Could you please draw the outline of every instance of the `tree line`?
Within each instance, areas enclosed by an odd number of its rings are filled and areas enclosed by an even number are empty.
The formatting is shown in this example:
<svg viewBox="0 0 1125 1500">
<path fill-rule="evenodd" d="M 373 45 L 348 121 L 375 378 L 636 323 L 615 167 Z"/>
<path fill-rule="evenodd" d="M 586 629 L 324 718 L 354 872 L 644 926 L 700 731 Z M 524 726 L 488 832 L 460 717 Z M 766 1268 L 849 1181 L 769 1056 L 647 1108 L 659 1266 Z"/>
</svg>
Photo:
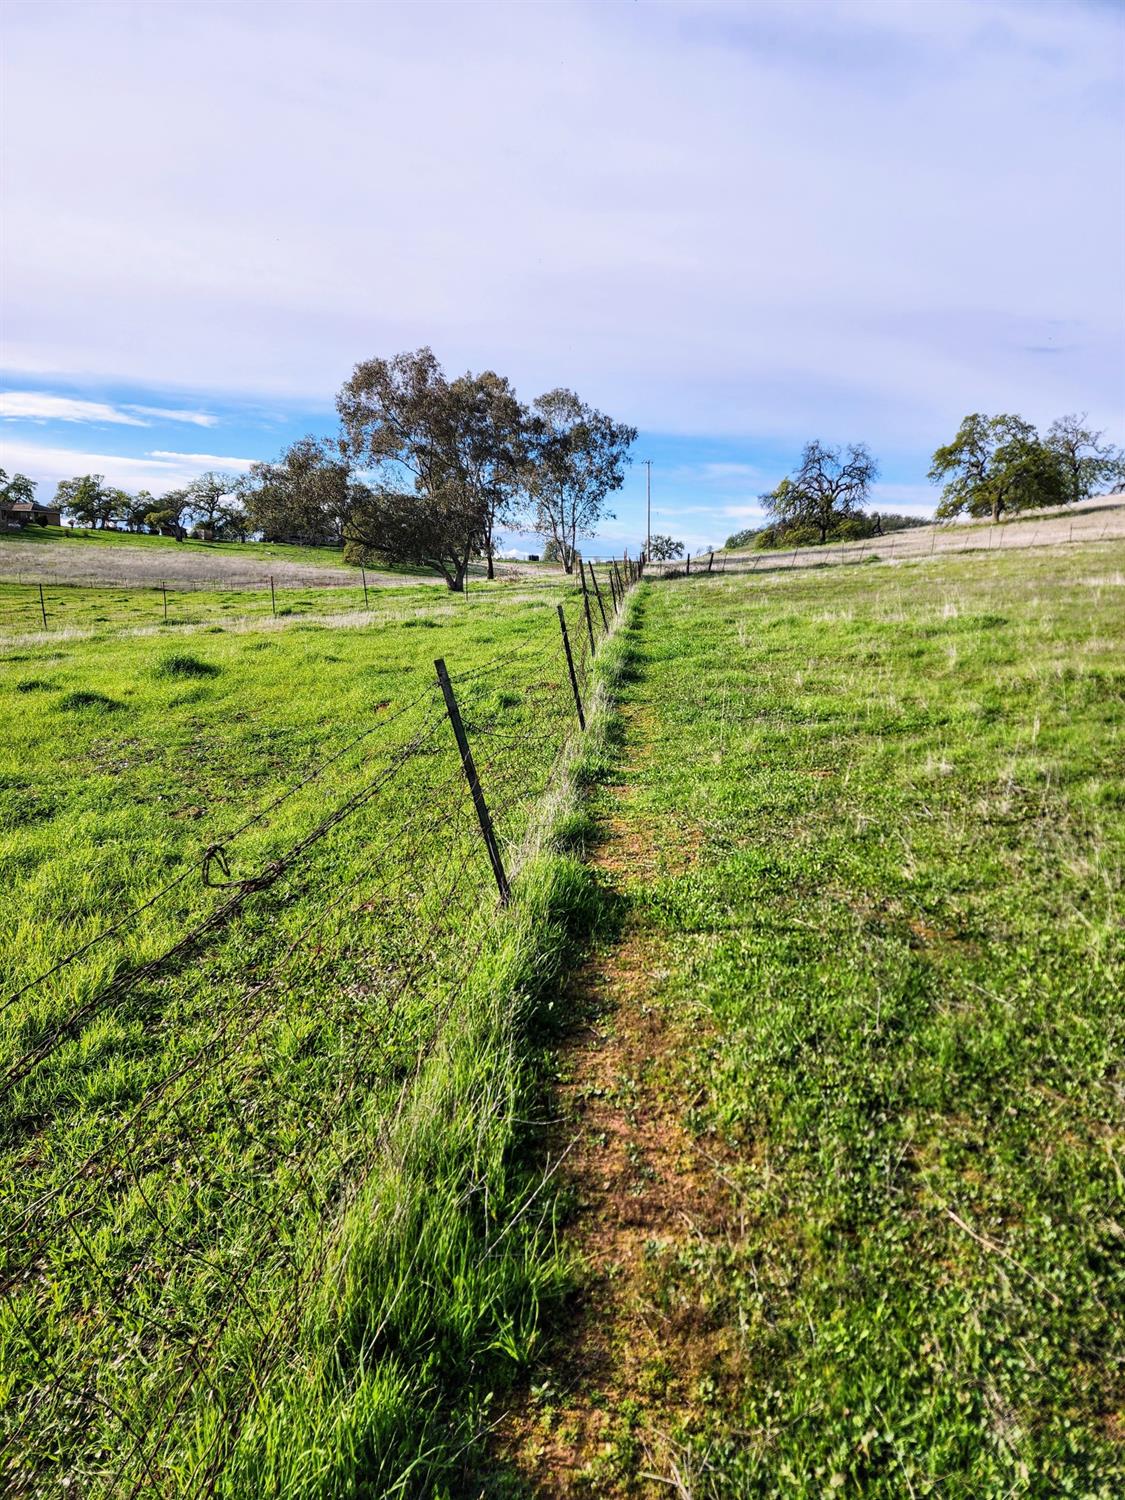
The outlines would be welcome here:
<svg viewBox="0 0 1125 1500">
<path fill-rule="evenodd" d="M 483 555 L 492 578 L 498 534 L 504 529 L 529 530 L 546 537 L 549 551 L 572 573 L 580 541 L 610 517 L 607 498 L 621 487 L 637 429 L 609 417 L 563 387 L 549 391 L 525 405 L 507 379 L 491 371 L 448 378 L 430 348 L 359 363 L 337 397 L 339 432 L 332 438 L 309 435 L 291 444 L 276 461 L 255 463 L 244 476 L 210 472 L 158 498 L 144 491 L 134 495 L 106 485 L 102 475 L 84 475 L 59 483 L 56 504 L 77 526 L 166 533 L 183 539 L 192 532 L 211 540 L 260 538 L 344 547 L 345 561 L 426 564 L 440 572 L 451 590 L 462 591 L 470 561 Z"/>
<path fill-rule="evenodd" d="M 1004 414 L 991 417 L 976 413 L 965 416 L 954 439 L 934 452 L 928 478 L 944 486 L 934 514 L 938 521 L 965 515 L 999 520 L 1003 514 L 1075 503 L 1125 478 L 1125 455 L 1089 426 L 1086 415 L 1059 417 L 1042 438 L 1032 424 L 1017 416 Z M 726 547 L 792 547 L 863 538 L 930 523 L 922 518 L 866 509 L 879 471 L 877 462 L 863 442 L 837 448 L 817 440 L 805 444 L 797 469 L 759 499 L 771 522 L 735 533 L 727 539 Z"/>
</svg>

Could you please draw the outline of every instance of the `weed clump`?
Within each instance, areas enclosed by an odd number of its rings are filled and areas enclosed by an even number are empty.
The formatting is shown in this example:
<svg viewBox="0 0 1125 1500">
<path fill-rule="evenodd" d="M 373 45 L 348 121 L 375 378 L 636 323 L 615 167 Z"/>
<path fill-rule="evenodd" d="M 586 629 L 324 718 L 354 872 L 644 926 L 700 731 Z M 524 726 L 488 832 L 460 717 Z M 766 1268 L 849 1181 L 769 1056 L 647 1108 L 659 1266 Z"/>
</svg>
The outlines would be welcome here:
<svg viewBox="0 0 1125 1500">
<path fill-rule="evenodd" d="M 67 694 L 60 700 L 58 707 L 60 711 L 71 712 L 93 711 L 103 713 L 114 711 L 121 707 L 120 703 L 98 692 L 79 690 Z"/>
<path fill-rule="evenodd" d="M 185 653 L 174 653 L 162 659 L 155 669 L 155 675 L 159 678 L 179 680 L 184 679 L 210 677 L 218 675 L 220 670 L 217 666 Z"/>
</svg>

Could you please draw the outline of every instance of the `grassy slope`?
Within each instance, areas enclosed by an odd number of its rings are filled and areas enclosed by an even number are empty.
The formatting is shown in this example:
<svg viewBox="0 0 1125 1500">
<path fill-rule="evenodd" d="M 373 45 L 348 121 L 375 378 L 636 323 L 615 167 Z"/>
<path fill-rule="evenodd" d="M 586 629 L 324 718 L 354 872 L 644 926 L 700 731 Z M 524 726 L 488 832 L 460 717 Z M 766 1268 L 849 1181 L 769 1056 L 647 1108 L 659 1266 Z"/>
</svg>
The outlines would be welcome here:
<svg viewBox="0 0 1125 1500">
<path fill-rule="evenodd" d="M 189 538 L 180 543 L 176 538 L 103 529 L 83 530 L 74 528 L 29 526 L 20 530 L 0 532 L 0 541 L 26 545 L 37 550 L 59 543 L 71 550 L 108 547 L 138 547 L 150 551 L 170 550 L 199 557 L 204 568 L 208 559 L 217 556 L 242 556 L 267 561 L 303 563 L 319 567 L 342 565 L 342 548 L 294 546 L 274 543 L 248 542 L 207 542 Z"/>
<path fill-rule="evenodd" d="M 717 1131 L 734 1151 L 745 1233 L 724 1244 L 697 1240 L 659 1265 L 658 1305 L 702 1305 L 704 1321 L 736 1330 L 745 1377 L 736 1391 L 699 1387 L 697 1417 L 677 1434 L 693 1495 L 1118 1495 L 1125 1481 L 1121 1452 L 1122 1179 L 1120 882 L 1125 841 L 1122 786 L 1125 617 L 1120 543 L 1075 551 L 739 580 L 702 579 L 649 586 L 642 637 L 643 672 L 627 698 L 652 739 L 637 774 L 635 807 L 676 847 L 693 846 L 698 858 L 689 872 L 633 884 L 633 907 L 681 960 L 660 995 L 697 1039 L 688 1057 L 673 1060 L 699 1132 Z"/>
<path fill-rule="evenodd" d="M 347 1494 L 374 1464 L 386 1486 L 444 1472 L 476 1428 L 468 1376 L 526 1356 L 539 1289 L 556 1275 L 537 1219 L 514 1219 L 527 1185 L 505 1158 L 526 1071 L 515 1019 L 549 977 L 567 940 L 567 910 L 583 901 L 581 873 L 549 862 L 528 875 L 517 911 L 494 931 L 487 873 L 447 731 L 380 798 L 368 804 L 189 960 L 135 986 L 63 1043 L 4 1101 L 6 1253 L 18 1268 L 29 1231 L 55 1245 L 0 1318 L 10 1417 L 36 1401 L 23 1488 L 38 1493 L 52 1464 L 97 1494 L 119 1462 L 136 1478 L 127 1432 L 173 1432 L 159 1452 L 159 1484 L 192 1490 L 204 1463 L 235 1441 L 230 1412 L 242 1413 L 236 1452 L 223 1483 L 234 1493 Z M 553 592 L 486 596 L 459 610 L 434 610 L 432 594 L 380 629 L 328 630 L 311 622 L 257 633 L 210 629 L 176 637 L 110 635 L 6 652 L 0 870 L 7 914 L 2 986 L 6 994 L 179 872 L 193 874 L 125 932 L 0 1014 L 5 1061 L 18 1056 L 129 964 L 149 958 L 228 894 L 204 891 L 196 875 L 201 848 L 430 683 L 439 652 L 456 674 L 495 660 L 487 675 L 464 683 L 461 697 L 505 839 L 519 839 L 574 715 L 559 656 Z M 327 774 L 239 838 L 229 851 L 235 876 L 256 872 L 389 762 L 389 752 L 420 722 L 421 707 L 344 756 Z M 477 1268 L 480 1190 L 506 1230 L 498 1252 Z M 23 1215 L 93 1151 L 109 1174 L 83 1177 L 27 1220 Z M 301 1326 L 288 1328 L 293 1268 L 313 1265 L 319 1293 L 304 1299 Z M 405 996 L 392 987 L 431 922 L 436 933 Z M 139 1104 L 156 1099 L 139 1133 L 119 1148 L 115 1136 Z M 202 1337 L 203 1375 L 195 1375 L 183 1351 Z M 262 1361 L 263 1329 L 282 1364 Z M 63 1394 L 44 1394 L 56 1371 Z M 431 1256 L 428 1282 L 413 1277 Z M 373 1198 L 389 1217 L 363 1211 Z"/>
</svg>

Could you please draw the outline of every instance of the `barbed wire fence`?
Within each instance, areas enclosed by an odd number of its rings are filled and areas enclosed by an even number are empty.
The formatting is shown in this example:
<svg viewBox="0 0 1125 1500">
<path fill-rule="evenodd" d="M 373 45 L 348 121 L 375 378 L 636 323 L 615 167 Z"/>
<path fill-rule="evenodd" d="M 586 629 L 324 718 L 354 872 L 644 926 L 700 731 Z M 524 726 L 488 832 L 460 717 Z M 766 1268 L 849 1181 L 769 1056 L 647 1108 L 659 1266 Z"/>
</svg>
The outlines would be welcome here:
<svg viewBox="0 0 1125 1500">
<path fill-rule="evenodd" d="M 651 561 L 645 569 L 651 577 L 672 579 L 718 573 L 765 573 L 858 564 L 875 559 L 919 562 L 935 557 L 1064 545 L 1077 541 L 1099 541 L 1122 534 L 1125 522 L 1092 509 L 1070 516 L 1053 513 L 1043 520 L 1019 519 L 999 523 L 952 526 L 935 523 L 905 528 L 856 541 L 751 551 L 716 549 L 671 560 Z"/>
<path fill-rule="evenodd" d="M 0 1264 L 8 1370 L 0 1458 L 8 1494 L 44 1497 L 68 1486 L 96 1495 L 211 1494 L 250 1406 L 296 1338 L 347 1216 L 480 957 L 494 909 L 519 877 L 520 853 L 568 740 L 584 726 L 596 653 L 620 616 L 640 565 L 614 561 L 581 567 L 581 587 L 564 599 L 541 639 L 464 673 L 437 662 L 434 683 L 326 756 L 112 922 L 13 987 L 0 1003 L 0 1100 L 7 1157 Z M 352 784 L 297 837 L 246 872 L 239 851 L 249 829 L 267 838 L 278 808 L 309 791 L 318 796 L 352 756 Z M 189 888 L 199 901 L 175 937 L 152 952 L 147 926 L 166 903 L 179 915 Z M 185 1471 L 188 1437 L 206 1433 Z"/>
<path fill-rule="evenodd" d="M 468 575 L 463 595 L 451 595 L 438 575 L 393 575 L 393 580 L 357 567 L 354 580 L 307 582 L 271 574 L 244 581 L 219 576 L 155 579 L 148 577 L 110 582 L 93 574 L 88 577 L 24 570 L 0 580 L 0 634 L 12 637 L 98 629 L 184 627 L 224 621 L 283 619 L 304 615 L 357 616 L 393 607 L 397 590 L 420 586 L 436 603 L 503 591 L 512 593 L 557 588 L 566 576 L 560 570 L 535 574 L 501 562 L 492 581 L 479 572 Z"/>
</svg>

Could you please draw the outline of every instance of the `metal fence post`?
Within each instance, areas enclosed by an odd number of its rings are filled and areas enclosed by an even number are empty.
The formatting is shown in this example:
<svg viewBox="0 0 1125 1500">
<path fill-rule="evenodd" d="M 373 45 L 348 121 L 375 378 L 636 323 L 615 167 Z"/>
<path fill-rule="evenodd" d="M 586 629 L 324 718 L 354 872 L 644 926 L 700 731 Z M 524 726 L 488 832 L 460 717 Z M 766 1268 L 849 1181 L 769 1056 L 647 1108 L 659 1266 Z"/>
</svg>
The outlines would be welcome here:
<svg viewBox="0 0 1125 1500">
<path fill-rule="evenodd" d="M 588 630 L 591 654 L 596 650 L 595 641 L 583 560 L 579 557 L 581 583 L 585 616 Z"/>
<path fill-rule="evenodd" d="M 499 892 L 501 905 L 507 906 L 510 898 L 510 889 L 493 827 L 459 711 L 452 685 L 443 659 L 438 658 L 434 663 L 461 758 L 464 771 L 471 793 Z"/>
<path fill-rule="evenodd" d="M 270 575 L 270 581 L 271 605 L 273 616 L 276 617 L 276 602 L 274 580 L 273 575 Z"/>
<path fill-rule="evenodd" d="M 691 554 L 689 553 L 686 558 L 686 568 L 685 572 L 686 576 L 690 575 L 691 565 Z"/>
<path fill-rule="evenodd" d="M 603 627 L 608 633 L 608 622 L 600 590 L 592 562 L 589 566 L 590 577 L 593 583 L 597 600 L 603 621 Z"/>
<path fill-rule="evenodd" d="M 366 577 L 365 568 L 361 562 L 361 573 L 364 601 L 364 605 L 365 611 L 368 607 L 368 589 Z"/>
<path fill-rule="evenodd" d="M 42 622 L 44 631 L 47 631 L 47 619 L 44 596 L 43 586 L 40 582 L 38 586 L 39 598 L 41 608 Z"/>
<path fill-rule="evenodd" d="M 559 602 L 557 609 L 566 659 L 580 727 L 585 732 L 586 723 L 568 634 L 563 607 Z"/>
<path fill-rule="evenodd" d="M 709 559 L 707 570 L 708 574 L 712 571 L 713 567 L 714 557 L 714 551 L 712 550 L 710 554 Z"/>
</svg>

